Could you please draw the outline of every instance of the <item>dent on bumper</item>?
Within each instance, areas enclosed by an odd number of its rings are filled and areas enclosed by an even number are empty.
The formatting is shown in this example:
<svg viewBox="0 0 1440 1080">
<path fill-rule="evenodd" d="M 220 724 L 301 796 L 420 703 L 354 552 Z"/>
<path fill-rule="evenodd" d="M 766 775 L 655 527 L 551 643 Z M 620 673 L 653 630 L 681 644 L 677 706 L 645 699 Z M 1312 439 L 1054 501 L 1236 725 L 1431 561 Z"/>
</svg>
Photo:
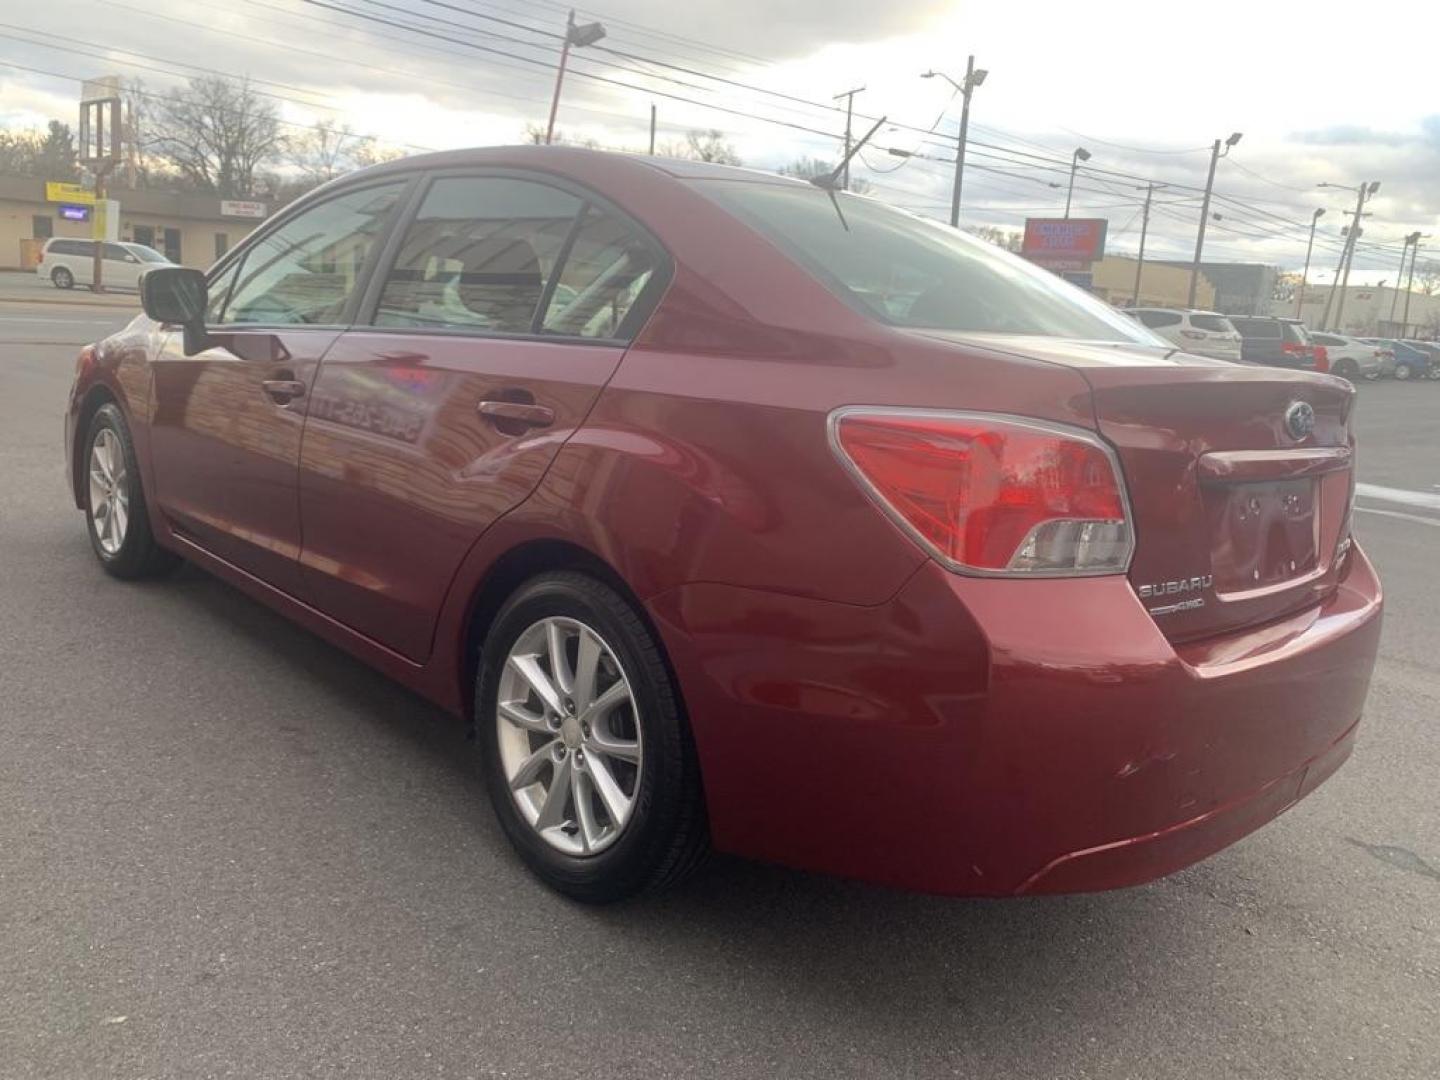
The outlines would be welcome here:
<svg viewBox="0 0 1440 1080">
<path fill-rule="evenodd" d="M 1381 597 L 1373 570 L 1357 547 L 1340 588 L 1325 604 L 1267 628 L 1178 649 L 1165 639 L 1122 578 L 1022 582 L 961 578 L 927 565 L 885 606 L 862 608 L 710 584 L 686 586 L 656 598 L 650 605 L 678 674 L 696 734 L 715 844 L 722 850 L 803 868 L 942 893 L 982 895 L 1103 889 L 1147 881 L 1205 857 L 1272 819 L 1334 771 L 1351 749 L 1378 643 Z"/>
</svg>

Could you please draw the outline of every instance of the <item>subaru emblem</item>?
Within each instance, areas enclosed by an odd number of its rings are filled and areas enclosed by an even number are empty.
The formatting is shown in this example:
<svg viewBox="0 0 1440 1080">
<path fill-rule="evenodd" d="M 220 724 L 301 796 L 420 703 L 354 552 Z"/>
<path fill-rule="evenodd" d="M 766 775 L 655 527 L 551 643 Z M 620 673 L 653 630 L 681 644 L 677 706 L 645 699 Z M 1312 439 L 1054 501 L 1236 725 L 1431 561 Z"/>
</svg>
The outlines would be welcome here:
<svg viewBox="0 0 1440 1080">
<path fill-rule="evenodd" d="M 1313 432 L 1315 424 L 1315 413 L 1313 408 L 1308 402 L 1300 401 L 1295 401 L 1288 406 L 1284 415 L 1285 426 L 1288 433 L 1295 440 L 1302 440 Z"/>
</svg>

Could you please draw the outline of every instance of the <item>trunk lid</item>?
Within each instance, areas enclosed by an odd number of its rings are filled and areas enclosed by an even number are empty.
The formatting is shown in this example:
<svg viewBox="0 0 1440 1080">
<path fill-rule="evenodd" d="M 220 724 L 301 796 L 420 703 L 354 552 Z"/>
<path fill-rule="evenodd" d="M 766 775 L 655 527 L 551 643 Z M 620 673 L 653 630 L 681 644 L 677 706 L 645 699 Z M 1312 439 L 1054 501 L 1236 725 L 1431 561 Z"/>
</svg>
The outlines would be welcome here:
<svg viewBox="0 0 1440 1080">
<path fill-rule="evenodd" d="M 1232 364 L 1154 348 L 1029 339 L 1013 341 L 1014 351 L 1076 369 L 1090 384 L 1097 428 L 1118 452 L 1128 491 L 1137 543 L 1128 576 L 1143 604 L 1169 639 L 1184 642 L 1268 622 L 1320 601 L 1336 588 L 1341 544 L 1348 532 L 1354 450 L 1348 423 L 1355 390 L 1344 380 L 1292 371 Z M 1286 414 L 1298 412 L 1292 428 Z"/>
</svg>

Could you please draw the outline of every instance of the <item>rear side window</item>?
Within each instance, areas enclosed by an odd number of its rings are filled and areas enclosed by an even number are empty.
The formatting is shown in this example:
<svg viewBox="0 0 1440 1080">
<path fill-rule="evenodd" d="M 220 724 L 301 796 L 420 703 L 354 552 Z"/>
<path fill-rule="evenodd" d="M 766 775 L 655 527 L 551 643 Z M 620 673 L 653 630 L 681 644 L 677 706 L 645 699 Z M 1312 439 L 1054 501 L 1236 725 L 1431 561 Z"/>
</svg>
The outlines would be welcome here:
<svg viewBox="0 0 1440 1080">
<path fill-rule="evenodd" d="M 69 256 L 80 255 L 93 256 L 93 241 L 58 239 L 60 240 L 52 240 L 46 249 L 47 253 L 54 255 L 65 255 Z"/>
<path fill-rule="evenodd" d="M 1233 333 L 1233 328 L 1228 319 L 1220 316 L 1205 314 L 1190 314 L 1189 321 L 1194 328 L 1208 332 L 1217 333 Z"/>
<path fill-rule="evenodd" d="M 583 204 L 578 197 L 546 184 L 504 177 L 447 177 L 432 183 L 387 275 L 374 319 L 376 325 L 463 329 L 497 333 L 532 333 L 538 308 Z"/>
<path fill-rule="evenodd" d="M 306 209 L 245 249 L 222 321 L 230 324 L 317 325 L 333 324 L 342 319 L 377 237 L 382 233 L 407 181 L 400 181 L 346 192 Z"/>
<path fill-rule="evenodd" d="M 627 222 L 593 208 L 588 209 L 568 252 L 542 322 L 542 332 L 582 337 L 613 338 L 621 336 L 622 323 L 656 270 L 656 255 L 642 237 Z"/>
<path fill-rule="evenodd" d="M 1137 316 L 1144 325 L 1155 328 L 1178 325 L 1182 320 L 1181 316 L 1175 313 L 1159 311 L 1140 311 Z"/>
<path fill-rule="evenodd" d="M 1343 339 L 1331 335 L 1321 334 L 1313 334 L 1311 337 L 1314 343 L 1322 344 L 1328 346 L 1341 346 L 1345 344 Z"/>
</svg>

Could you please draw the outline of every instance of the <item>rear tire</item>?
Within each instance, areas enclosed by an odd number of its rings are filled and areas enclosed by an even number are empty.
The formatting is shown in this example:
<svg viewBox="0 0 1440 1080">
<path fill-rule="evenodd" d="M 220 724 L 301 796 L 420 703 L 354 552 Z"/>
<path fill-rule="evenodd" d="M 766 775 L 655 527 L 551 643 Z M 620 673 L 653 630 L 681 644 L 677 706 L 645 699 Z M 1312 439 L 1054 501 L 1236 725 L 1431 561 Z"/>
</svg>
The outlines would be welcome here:
<svg viewBox="0 0 1440 1080">
<path fill-rule="evenodd" d="M 1359 371 L 1358 367 L 1354 361 L 1347 359 L 1343 359 L 1336 364 L 1333 373 L 1338 376 L 1354 382 L 1359 375 Z"/>
<path fill-rule="evenodd" d="M 63 290 L 67 290 L 74 287 L 74 278 L 72 273 L 66 268 L 62 266 L 52 271 L 51 276 L 51 280 L 55 287 Z"/>
<path fill-rule="evenodd" d="M 1396 365 L 1394 372 L 1394 378 L 1399 381 L 1407 381 L 1411 379 L 1414 373 L 1411 367 L 1408 363 L 1402 362 Z"/>
<path fill-rule="evenodd" d="M 492 804 L 504 830 L 529 870 L 554 889 L 584 903 L 608 903 L 675 883 L 696 866 L 709 846 L 698 761 L 676 687 L 651 632 L 627 601 L 610 587 L 588 575 L 567 571 L 543 574 L 521 585 L 499 611 L 482 645 L 475 697 L 476 741 Z M 620 702 L 601 711 L 601 698 Z"/>
<path fill-rule="evenodd" d="M 124 581 L 155 577 L 171 572 L 181 559 L 156 543 L 150 525 L 138 464 L 128 426 L 118 405 L 106 403 L 94 413 L 81 449 L 87 529 L 91 545 L 104 571 Z"/>
</svg>

